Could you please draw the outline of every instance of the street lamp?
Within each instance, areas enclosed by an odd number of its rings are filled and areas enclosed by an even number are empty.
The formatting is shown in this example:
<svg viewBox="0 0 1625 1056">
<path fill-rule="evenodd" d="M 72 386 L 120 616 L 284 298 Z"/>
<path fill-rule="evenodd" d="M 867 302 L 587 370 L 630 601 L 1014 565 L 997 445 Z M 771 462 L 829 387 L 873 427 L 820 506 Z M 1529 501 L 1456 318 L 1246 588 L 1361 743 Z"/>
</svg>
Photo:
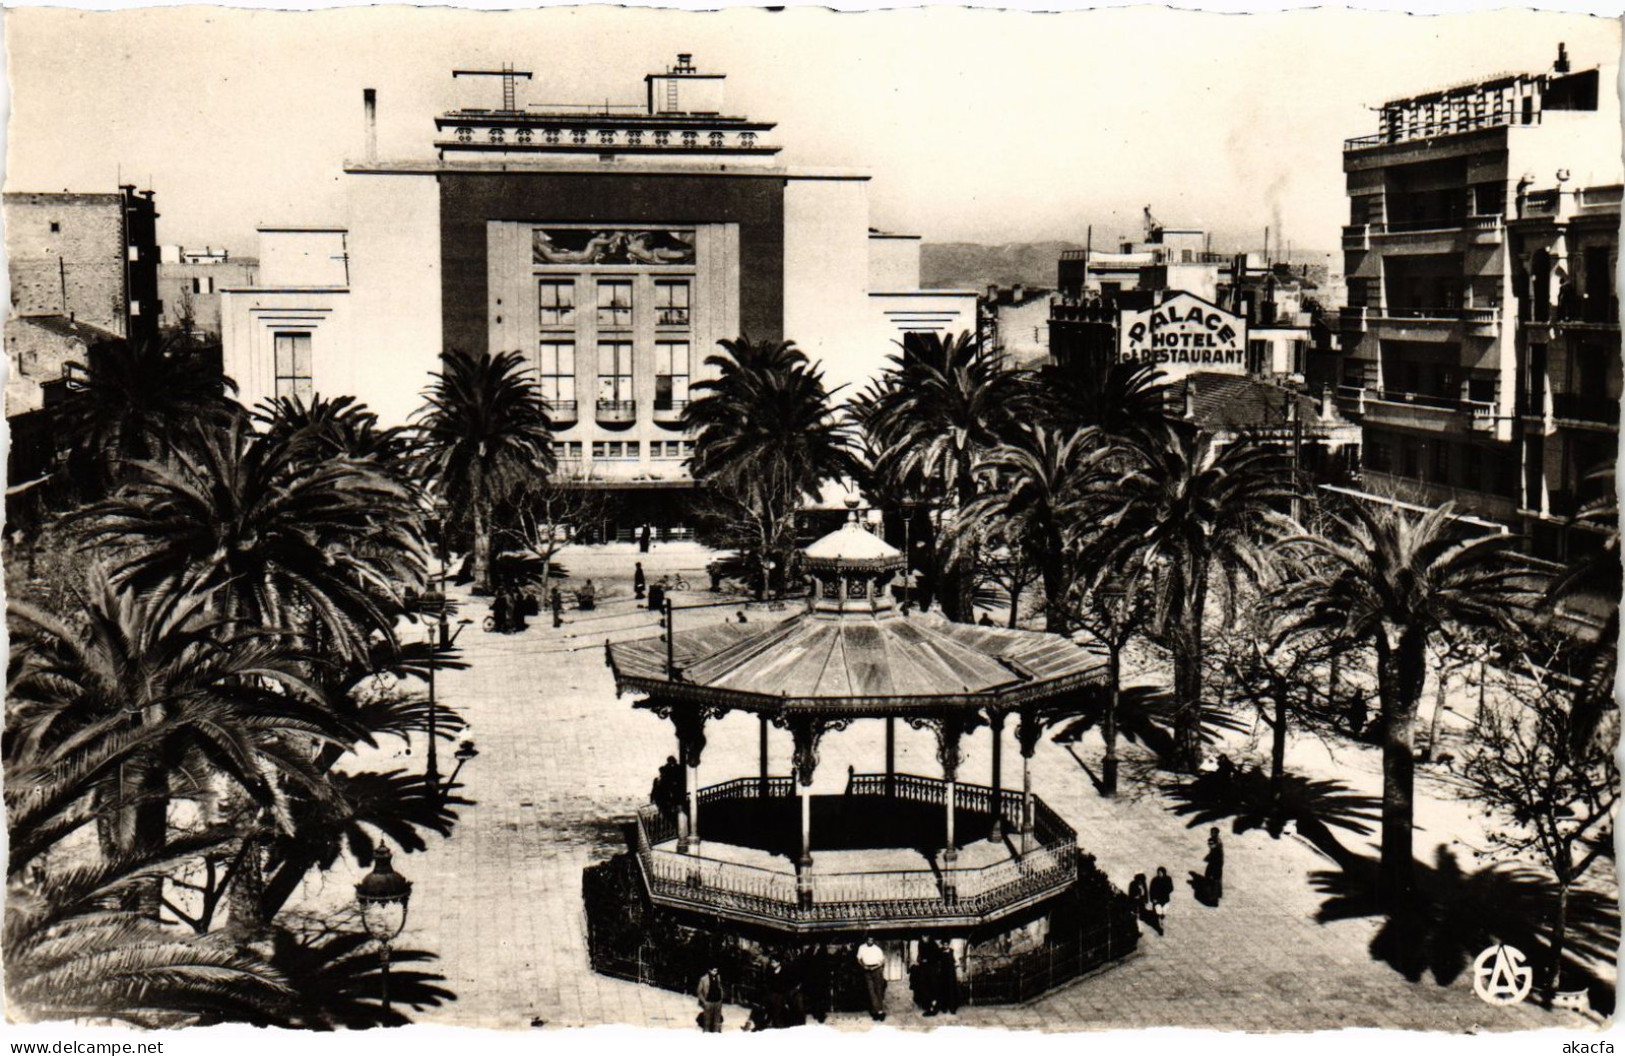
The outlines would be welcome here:
<svg viewBox="0 0 1625 1056">
<path fill-rule="evenodd" d="M 1108 669 L 1108 689 L 1109 697 L 1102 723 L 1102 735 L 1106 746 L 1102 762 L 1101 788 L 1107 796 L 1115 795 L 1118 781 L 1117 730 L 1121 672 L 1121 654 L 1125 637 L 1123 633 L 1126 622 L 1124 607 L 1129 595 L 1120 579 L 1110 579 L 1095 590 L 1095 600 L 1107 623 Z"/>
<path fill-rule="evenodd" d="M 472 621 L 466 618 L 458 621 L 458 631 L 448 636 L 447 618 L 448 614 L 448 602 L 442 592 L 427 592 L 423 599 L 424 612 L 436 611 L 438 616 L 438 643 L 434 627 L 430 629 L 430 651 L 428 661 L 428 756 L 424 781 L 437 797 L 442 793 L 439 778 L 437 747 L 437 711 L 436 678 L 438 651 L 449 650 L 463 631 Z"/>
<path fill-rule="evenodd" d="M 381 841 L 375 853 L 373 870 L 356 885 L 356 897 L 365 930 L 369 935 L 380 943 L 382 968 L 381 983 L 382 1006 L 386 1014 L 390 1009 L 388 986 L 391 944 L 405 928 L 412 883 L 393 869 L 391 849 Z"/>
</svg>

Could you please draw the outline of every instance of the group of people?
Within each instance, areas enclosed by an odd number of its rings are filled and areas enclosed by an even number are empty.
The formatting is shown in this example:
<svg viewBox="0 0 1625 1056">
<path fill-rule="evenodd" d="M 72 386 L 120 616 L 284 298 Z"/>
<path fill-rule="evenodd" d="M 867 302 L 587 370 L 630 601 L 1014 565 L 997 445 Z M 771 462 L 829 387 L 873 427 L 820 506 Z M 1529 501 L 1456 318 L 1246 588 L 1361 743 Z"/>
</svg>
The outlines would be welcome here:
<svg viewBox="0 0 1625 1056">
<path fill-rule="evenodd" d="M 675 819 L 684 808 L 687 795 L 686 771 L 674 756 L 668 756 L 666 762 L 659 768 L 651 789 L 650 801 L 667 819 Z"/>
<path fill-rule="evenodd" d="M 736 994 L 734 998 L 749 1007 L 749 1016 L 742 1028 L 747 1031 L 772 1030 L 804 1025 L 810 1018 L 821 1023 L 825 1021 L 832 1005 L 830 956 L 823 946 L 814 946 L 788 960 L 772 958 L 753 999 L 746 999 Z M 722 1005 L 729 996 L 718 967 L 712 966 L 697 982 L 695 994 L 699 1007 L 696 1023 L 705 1032 L 721 1032 L 724 1022 Z"/>
<path fill-rule="evenodd" d="M 636 562 L 633 581 L 636 600 L 643 600 L 647 597 L 646 607 L 652 611 L 660 610 L 663 606 L 666 596 L 673 589 L 670 575 L 663 575 L 659 581 L 653 585 L 649 584 L 641 562 Z"/>
<path fill-rule="evenodd" d="M 910 970 L 910 984 L 915 1003 L 926 1017 L 957 1013 L 961 1000 L 956 961 L 951 946 L 928 937 L 920 942 L 916 963 Z"/>
<path fill-rule="evenodd" d="M 504 584 L 497 589 L 491 601 L 492 632 L 505 634 L 516 633 L 526 629 L 526 618 L 539 615 L 539 604 L 533 592 L 522 590 L 515 584 Z"/>
<path fill-rule="evenodd" d="M 1148 881 L 1144 873 L 1136 874 L 1128 887 L 1128 895 L 1141 919 L 1147 922 L 1160 934 L 1164 934 L 1168 910 L 1174 891 L 1174 883 L 1165 866 L 1158 866 L 1155 875 Z M 1218 827 L 1212 827 L 1209 832 L 1208 847 L 1202 872 L 1191 871 L 1190 881 L 1198 900 L 1209 906 L 1217 906 L 1223 897 L 1224 847 Z"/>
</svg>

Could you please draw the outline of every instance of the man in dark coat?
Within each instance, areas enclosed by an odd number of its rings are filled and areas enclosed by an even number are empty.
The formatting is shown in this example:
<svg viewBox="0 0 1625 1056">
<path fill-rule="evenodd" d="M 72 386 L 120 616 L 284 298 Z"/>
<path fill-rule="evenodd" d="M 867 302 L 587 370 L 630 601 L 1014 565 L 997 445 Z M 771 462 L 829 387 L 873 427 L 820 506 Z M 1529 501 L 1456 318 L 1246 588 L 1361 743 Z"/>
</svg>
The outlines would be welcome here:
<svg viewBox="0 0 1625 1056">
<path fill-rule="evenodd" d="M 722 1007 L 723 997 L 719 970 L 713 966 L 698 981 L 695 992 L 701 1010 L 697 1018 L 697 1022 L 703 1032 L 721 1032 L 723 1021 Z"/>
<path fill-rule="evenodd" d="M 1209 897 L 1215 906 L 1220 902 L 1223 891 L 1224 849 L 1217 826 L 1210 829 L 1209 848 L 1205 861 L 1205 877 Z"/>
<path fill-rule="evenodd" d="M 1159 866 L 1149 885 L 1149 894 L 1152 911 L 1156 919 L 1156 925 L 1160 933 L 1164 928 L 1169 905 L 1174 889 L 1174 883 L 1165 866 Z"/>
<path fill-rule="evenodd" d="M 636 562 L 633 580 L 635 594 L 635 598 L 640 600 L 644 598 L 646 587 L 646 576 L 641 562 Z"/>
</svg>

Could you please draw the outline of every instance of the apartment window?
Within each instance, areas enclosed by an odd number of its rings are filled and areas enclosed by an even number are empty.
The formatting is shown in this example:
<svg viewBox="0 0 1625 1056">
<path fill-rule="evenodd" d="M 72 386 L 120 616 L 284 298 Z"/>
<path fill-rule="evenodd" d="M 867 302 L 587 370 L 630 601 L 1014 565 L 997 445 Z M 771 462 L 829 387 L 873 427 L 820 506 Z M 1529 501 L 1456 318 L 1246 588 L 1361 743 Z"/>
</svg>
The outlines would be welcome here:
<svg viewBox="0 0 1625 1056">
<path fill-rule="evenodd" d="M 1496 378 L 1492 375 L 1485 376 L 1470 376 L 1467 381 L 1467 399 L 1472 402 L 1488 404 L 1496 402 Z"/>
<path fill-rule="evenodd" d="M 197 294 L 202 292 L 201 286 L 203 281 L 199 278 L 195 277 L 191 279 L 191 289 L 192 293 Z"/>
<path fill-rule="evenodd" d="M 551 405 L 570 404 L 576 400 L 575 374 L 575 343 L 571 341 L 543 341 L 540 346 L 539 382 L 542 395 Z"/>
<path fill-rule="evenodd" d="M 1247 371 L 1255 374 L 1267 372 L 1270 368 L 1270 344 L 1267 340 L 1253 339 L 1248 341 L 1247 358 Z"/>
<path fill-rule="evenodd" d="M 635 440 L 630 441 L 614 440 L 601 440 L 592 442 L 592 455 L 594 459 L 613 460 L 637 460 L 640 456 L 640 442 Z"/>
<path fill-rule="evenodd" d="M 61 226 L 59 221 L 50 221 L 49 226 L 50 233 L 60 233 Z"/>
<path fill-rule="evenodd" d="M 539 281 L 538 289 L 539 323 L 543 326 L 574 326 L 575 285 L 573 280 L 544 279 Z"/>
<path fill-rule="evenodd" d="M 1367 441 L 1365 445 L 1364 458 L 1366 464 L 1371 470 L 1379 472 L 1391 472 L 1393 459 L 1391 445 L 1387 442 L 1373 439 Z"/>
<path fill-rule="evenodd" d="M 311 333 L 275 333 L 273 341 L 274 352 L 275 397 L 295 397 L 307 401 L 313 396 Z"/>
<path fill-rule="evenodd" d="M 650 455 L 651 459 L 671 461 L 686 459 L 693 455 L 693 441 L 683 440 L 656 440 L 650 442 Z"/>
<path fill-rule="evenodd" d="M 664 326 L 687 326 L 690 322 L 690 283 L 686 280 L 665 280 L 655 282 L 657 325 Z"/>
<path fill-rule="evenodd" d="M 1430 479 L 1435 483 L 1448 484 L 1450 479 L 1449 474 L 1450 470 L 1449 443 L 1441 441 L 1436 441 L 1431 444 L 1432 451 Z"/>
<path fill-rule="evenodd" d="M 655 346 L 655 408 L 668 410 L 683 406 L 688 401 L 688 392 L 691 352 L 690 343 L 686 341 L 658 341 Z"/>
<path fill-rule="evenodd" d="M 633 400 L 633 344 L 629 341 L 605 341 L 599 343 L 598 352 L 599 400 L 607 402 L 627 402 Z"/>
<path fill-rule="evenodd" d="M 1402 465 L 1401 472 L 1404 476 L 1414 479 L 1418 479 L 1420 475 L 1420 446 L 1418 440 L 1406 438 L 1401 441 L 1401 453 Z"/>
<path fill-rule="evenodd" d="M 552 447 L 554 456 L 557 461 L 565 461 L 580 460 L 582 456 L 582 443 L 578 441 L 554 441 Z"/>
<path fill-rule="evenodd" d="M 630 327 L 633 322 L 633 303 L 632 282 L 617 280 L 612 281 L 600 280 L 597 285 L 597 322 L 600 327 Z"/>
</svg>

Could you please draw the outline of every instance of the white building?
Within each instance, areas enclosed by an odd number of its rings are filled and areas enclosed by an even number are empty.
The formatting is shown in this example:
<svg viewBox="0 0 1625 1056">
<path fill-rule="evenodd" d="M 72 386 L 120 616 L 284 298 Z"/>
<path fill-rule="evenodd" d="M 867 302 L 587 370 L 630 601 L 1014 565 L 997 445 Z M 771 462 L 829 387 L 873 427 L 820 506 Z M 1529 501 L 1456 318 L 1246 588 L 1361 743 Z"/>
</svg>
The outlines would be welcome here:
<svg viewBox="0 0 1625 1056">
<path fill-rule="evenodd" d="M 417 406 L 444 349 L 524 352 L 553 407 L 558 456 L 573 477 L 623 488 L 678 489 L 689 485 L 684 461 L 692 446 L 678 419 L 720 339 L 793 340 L 825 371 L 828 386 L 862 387 L 907 332 L 975 330 L 975 292 L 919 289 L 919 239 L 871 230 L 866 174 L 783 166 L 771 124 L 724 114 L 723 75 L 700 72 L 684 54 L 674 67 L 646 78 L 646 101 L 635 106 L 523 107 L 515 96 L 524 72 L 502 71 L 502 108 L 456 110 L 437 117 L 433 157 L 403 162 L 375 158 L 376 94 L 363 93 L 368 145 L 363 159 L 344 166 L 349 210 L 345 229 L 262 228 L 257 285 L 225 291 L 223 313 L 225 367 L 246 404 L 285 394 L 356 394 L 387 422 L 403 422 Z"/>
</svg>

